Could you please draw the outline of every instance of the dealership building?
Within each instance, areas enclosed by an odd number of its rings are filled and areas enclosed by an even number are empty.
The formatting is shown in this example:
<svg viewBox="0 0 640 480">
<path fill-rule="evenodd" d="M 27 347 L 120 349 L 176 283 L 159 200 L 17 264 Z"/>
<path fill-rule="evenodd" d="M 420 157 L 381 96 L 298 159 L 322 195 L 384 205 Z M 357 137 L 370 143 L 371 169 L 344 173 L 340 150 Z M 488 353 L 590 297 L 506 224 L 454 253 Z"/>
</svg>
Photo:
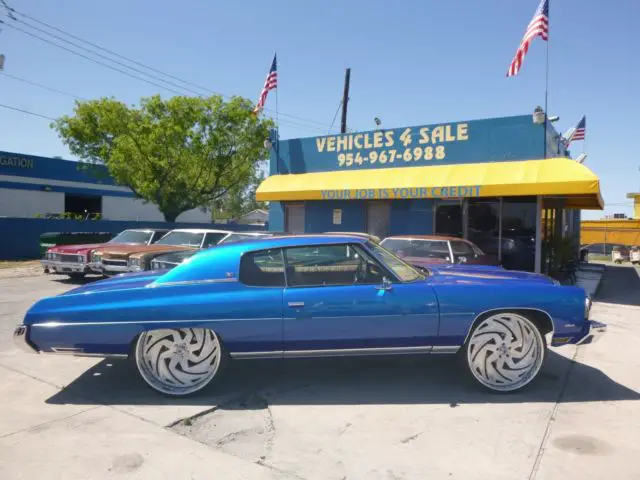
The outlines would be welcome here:
<svg viewBox="0 0 640 480">
<path fill-rule="evenodd" d="M 560 136 L 542 114 L 538 114 L 407 127 L 271 142 L 270 175 L 257 189 L 257 200 L 269 202 L 269 229 L 296 232 L 358 231 L 371 233 L 382 238 L 392 235 L 423 234 L 449 235 L 467 238 L 485 250 L 502 258 L 514 252 L 522 262 L 514 267 L 544 272 L 548 256 L 544 248 L 554 238 L 579 238 L 580 209 L 604 209 L 598 177 L 579 161 L 572 159 Z"/>
<path fill-rule="evenodd" d="M 41 157 L 0 151 L 0 217 L 24 218 L 45 217 L 58 217 L 65 213 L 94 216 L 98 213 L 103 220 L 163 222 L 164 217 L 155 205 L 138 200 L 130 189 L 115 184 L 103 166 L 92 166 L 58 158 Z M 177 222 L 211 222 L 211 213 L 200 209 L 195 209 L 183 213 L 178 217 Z"/>
</svg>

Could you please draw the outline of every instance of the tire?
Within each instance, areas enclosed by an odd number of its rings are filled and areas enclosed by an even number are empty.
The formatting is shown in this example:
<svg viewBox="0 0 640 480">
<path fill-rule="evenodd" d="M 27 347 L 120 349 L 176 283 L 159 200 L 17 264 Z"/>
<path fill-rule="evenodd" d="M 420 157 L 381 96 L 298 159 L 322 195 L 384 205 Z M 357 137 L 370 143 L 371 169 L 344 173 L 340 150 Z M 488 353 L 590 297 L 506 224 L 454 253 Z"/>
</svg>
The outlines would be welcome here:
<svg viewBox="0 0 640 480">
<path fill-rule="evenodd" d="M 143 380 L 153 389 L 161 393 L 172 396 L 182 396 L 192 394 L 207 386 L 221 371 L 225 354 L 219 338 L 213 330 L 202 328 L 190 328 L 186 329 L 163 329 L 144 332 L 137 339 L 134 352 L 136 367 Z"/>
<path fill-rule="evenodd" d="M 466 366 L 476 383 L 493 392 L 503 393 L 517 391 L 528 385 L 537 377 L 545 360 L 547 347 L 545 338 L 536 325 L 523 314 L 512 312 L 502 312 L 490 315 L 479 321 L 472 331 L 464 348 Z"/>
</svg>

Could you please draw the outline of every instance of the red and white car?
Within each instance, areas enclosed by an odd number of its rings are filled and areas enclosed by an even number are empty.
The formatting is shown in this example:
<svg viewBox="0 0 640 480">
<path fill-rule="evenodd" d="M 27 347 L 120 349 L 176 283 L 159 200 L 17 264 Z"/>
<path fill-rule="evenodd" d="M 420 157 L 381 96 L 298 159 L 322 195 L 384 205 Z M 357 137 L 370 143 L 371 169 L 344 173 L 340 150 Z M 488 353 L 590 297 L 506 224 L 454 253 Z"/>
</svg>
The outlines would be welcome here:
<svg viewBox="0 0 640 480">
<path fill-rule="evenodd" d="M 124 231 L 105 243 L 73 245 L 65 245 L 55 246 L 47 250 L 44 257 L 41 261 L 45 273 L 58 274 L 65 274 L 73 278 L 78 278 L 90 273 L 102 273 L 95 266 L 91 264 L 91 254 L 103 247 L 109 247 L 117 245 L 133 245 L 137 244 L 146 245 L 152 244 L 164 236 L 169 231 L 165 229 L 130 229 Z"/>
<path fill-rule="evenodd" d="M 421 267 L 427 267 L 431 265 L 454 264 L 462 264 L 496 266 L 500 264 L 494 255 L 487 254 L 470 241 L 456 237 L 429 235 L 408 235 L 406 236 L 393 236 L 385 238 L 381 243 L 383 247 L 399 256 L 409 263 Z"/>
</svg>

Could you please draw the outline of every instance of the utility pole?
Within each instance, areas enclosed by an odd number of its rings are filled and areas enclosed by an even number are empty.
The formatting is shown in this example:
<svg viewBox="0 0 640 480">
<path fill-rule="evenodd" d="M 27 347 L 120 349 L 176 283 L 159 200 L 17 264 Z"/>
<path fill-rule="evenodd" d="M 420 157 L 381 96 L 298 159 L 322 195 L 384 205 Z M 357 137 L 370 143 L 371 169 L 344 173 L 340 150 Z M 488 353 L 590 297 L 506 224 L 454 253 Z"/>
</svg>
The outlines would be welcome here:
<svg viewBox="0 0 640 480">
<path fill-rule="evenodd" d="M 344 90 L 343 94 L 342 107 L 341 130 L 342 134 L 346 133 L 347 125 L 347 107 L 349 96 L 350 74 L 350 68 L 347 68 L 345 74 Z"/>
</svg>

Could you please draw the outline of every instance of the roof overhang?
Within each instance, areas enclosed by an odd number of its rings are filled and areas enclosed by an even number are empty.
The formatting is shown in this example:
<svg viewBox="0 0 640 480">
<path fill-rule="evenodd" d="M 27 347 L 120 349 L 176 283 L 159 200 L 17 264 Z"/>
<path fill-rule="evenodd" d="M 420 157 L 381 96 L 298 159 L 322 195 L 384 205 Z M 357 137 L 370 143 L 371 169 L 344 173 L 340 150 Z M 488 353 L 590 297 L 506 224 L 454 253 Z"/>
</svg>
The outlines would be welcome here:
<svg viewBox="0 0 640 480">
<path fill-rule="evenodd" d="M 381 200 L 427 198 L 496 197 L 523 196 L 549 196 L 562 197 L 567 208 L 602 210 L 604 206 L 598 177 L 585 166 L 567 158 L 550 158 L 550 159 L 519 161 L 373 169 L 365 169 L 297 174 L 273 175 L 263 181 L 256 193 L 256 200 L 261 201 L 342 200 Z"/>
</svg>

